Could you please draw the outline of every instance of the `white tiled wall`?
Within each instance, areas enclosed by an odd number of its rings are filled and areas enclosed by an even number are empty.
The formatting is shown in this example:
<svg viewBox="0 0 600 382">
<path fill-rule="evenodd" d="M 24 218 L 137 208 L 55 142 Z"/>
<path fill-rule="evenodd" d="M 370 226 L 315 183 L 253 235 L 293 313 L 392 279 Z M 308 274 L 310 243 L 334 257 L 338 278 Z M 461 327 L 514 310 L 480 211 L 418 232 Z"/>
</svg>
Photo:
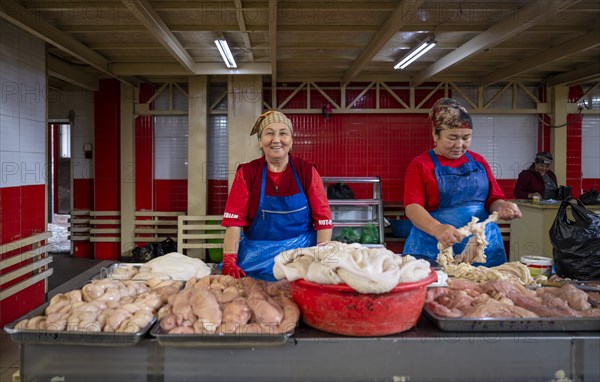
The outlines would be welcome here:
<svg viewBox="0 0 600 382">
<path fill-rule="evenodd" d="M 66 88 L 58 90 L 50 90 L 48 97 L 48 116 L 49 120 L 64 120 L 68 119 L 70 111 L 74 113 L 74 121 L 71 127 L 71 159 L 74 179 L 88 179 L 94 177 L 93 168 L 93 159 L 85 159 L 84 146 L 86 143 L 94 144 L 94 92 L 76 88 Z"/>
<path fill-rule="evenodd" d="M 187 116 L 154 116 L 154 167 L 155 179 L 187 179 L 188 143 L 188 120 Z"/>
<path fill-rule="evenodd" d="M 530 166 L 537 150 L 537 121 L 534 115 L 472 115 L 474 127 L 472 144 L 470 149 L 484 156 L 492 168 L 497 179 L 516 179 L 520 171 Z"/>
<path fill-rule="evenodd" d="M 46 151 L 45 147 L 46 127 L 46 99 L 45 46 L 42 41 L 0 19 L 0 179 L 0 187 L 13 187 L 27 185 L 45 185 Z"/>
<path fill-rule="evenodd" d="M 224 180 L 228 179 L 228 146 L 227 115 L 214 115 L 209 118 L 208 134 L 208 156 L 207 175 L 208 179 Z"/>
<path fill-rule="evenodd" d="M 596 115 L 584 115 L 582 123 L 582 170 L 583 178 L 587 178 L 600 179 L 600 116 Z"/>
</svg>

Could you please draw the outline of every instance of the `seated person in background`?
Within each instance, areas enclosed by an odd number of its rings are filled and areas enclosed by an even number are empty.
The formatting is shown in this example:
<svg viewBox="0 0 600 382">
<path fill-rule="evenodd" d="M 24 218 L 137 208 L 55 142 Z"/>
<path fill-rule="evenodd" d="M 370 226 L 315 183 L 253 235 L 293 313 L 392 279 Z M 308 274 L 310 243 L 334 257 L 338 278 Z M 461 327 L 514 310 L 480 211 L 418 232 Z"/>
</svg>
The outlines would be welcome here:
<svg viewBox="0 0 600 382">
<path fill-rule="evenodd" d="M 558 188 L 556 175 L 550 169 L 553 159 L 552 153 L 547 152 L 538 152 L 536 156 L 535 160 L 528 169 L 524 170 L 520 173 L 514 189 L 514 197 L 521 199 L 531 199 L 537 196 L 543 199 L 553 199 L 557 198 L 557 190 Z"/>
</svg>

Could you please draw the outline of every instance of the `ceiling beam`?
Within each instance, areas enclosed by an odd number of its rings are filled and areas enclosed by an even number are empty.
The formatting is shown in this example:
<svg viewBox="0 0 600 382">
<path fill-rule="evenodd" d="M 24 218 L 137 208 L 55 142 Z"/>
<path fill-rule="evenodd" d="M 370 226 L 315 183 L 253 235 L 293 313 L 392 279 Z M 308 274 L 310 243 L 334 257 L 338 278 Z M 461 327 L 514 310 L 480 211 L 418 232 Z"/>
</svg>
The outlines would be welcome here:
<svg viewBox="0 0 600 382">
<path fill-rule="evenodd" d="M 57 78 L 61 80 L 81 88 L 92 91 L 97 91 L 99 87 L 99 82 L 97 78 L 84 71 L 79 67 L 65 62 L 53 56 L 48 55 L 46 63 L 48 76 Z"/>
<path fill-rule="evenodd" d="M 248 55 L 251 62 L 255 61 L 254 60 L 254 55 L 252 49 L 252 47 L 246 27 L 243 12 L 243 6 L 241 0 L 234 0 L 236 11 L 236 16 L 238 21 L 240 32 L 242 33 L 245 49 L 248 50 Z"/>
<path fill-rule="evenodd" d="M 600 61 L 595 63 L 588 65 L 578 69 L 573 70 L 560 74 L 554 76 L 548 77 L 544 83 L 548 87 L 552 87 L 562 85 L 575 85 L 590 81 L 600 80 Z"/>
<path fill-rule="evenodd" d="M 471 57 L 487 48 L 490 48 L 511 37 L 531 27 L 541 20 L 555 13 L 572 5 L 577 0 L 569 0 L 565 1 L 557 0 L 538 0 L 524 6 L 467 42 L 455 50 L 438 60 L 427 68 L 417 74 L 412 79 L 413 86 L 418 86 L 435 75 L 449 68 L 454 65 Z"/>
<path fill-rule="evenodd" d="M 277 81 L 277 14 L 278 7 L 277 0 L 269 0 L 268 5 L 269 35 L 270 53 L 271 71 L 272 69 L 271 76 L 272 76 L 271 83 L 276 85 Z M 272 103 L 276 108 L 276 98 L 272 98 Z M 272 96 L 275 97 L 275 90 L 276 86 L 273 86 Z"/>
<path fill-rule="evenodd" d="M 122 0 L 123 3 L 132 13 L 147 29 L 177 60 L 190 74 L 194 74 L 194 67 L 195 63 L 193 59 L 169 29 L 162 19 L 158 14 L 146 0 Z"/>
<path fill-rule="evenodd" d="M 130 76 L 134 75 L 145 76 L 182 76 L 189 75 L 188 71 L 180 65 L 176 63 L 114 63 L 110 65 L 110 70 L 122 76 Z M 245 63 L 239 66 L 235 69 L 228 69 L 221 63 L 195 63 L 193 74 L 198 75 L 267 75 L 271 74 L 271 64 L 267 62 L 263 63 Z"/>
<path fill-rule="evenodd" d="M 0 3 L 0 17 L 42 40 L 91 66 L 99 71 L 130 85 L 129 83 L 119 78 L 108 69 L 109 61 L 104 57 L 98 54 L 73 38 L 42 19 L 40 16 L 32 13 L 13 0 L 2 0 Z"/>
<path fill-rule="evenodd" d="M 512 77 L 533 69 L 564 58 L 577 53 L 600 45 L 600 28 L 596 28 L 582 36 L 577 37 L 559 44 L 551 48 L 530 56 L 479 79 L 479 86 L 486 86 L 501 81 L 506 80 Z"/>
<path fill-rule="evenodd" d="M 344 86 L 351 82 L 363 68 L 381 49 L 395 34 L 405 23 L 409 15 L 419 8 L 424 0 L 405 0 L 398 3 L 398 4 L 383 26 L 378 30 L 373 38 L 344 74 L 341 81 Z"/>
</svg>

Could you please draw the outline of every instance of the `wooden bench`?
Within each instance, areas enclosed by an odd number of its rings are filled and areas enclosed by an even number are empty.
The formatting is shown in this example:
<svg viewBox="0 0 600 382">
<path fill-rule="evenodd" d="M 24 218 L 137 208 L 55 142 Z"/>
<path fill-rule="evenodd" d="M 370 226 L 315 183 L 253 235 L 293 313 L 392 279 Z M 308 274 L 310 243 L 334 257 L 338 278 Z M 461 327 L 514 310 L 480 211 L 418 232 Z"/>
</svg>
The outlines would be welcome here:
<svg viewBox="0 0 600 382">
<path fill-rule="evenodd" d="M 222 219 L 222 215 L 189 216 L 182 215 L 178 217 L 177 247 L 178 251 L 191 257 L 197 257 L 205 261 L 209 259 L 207 255 L 207 250 L 216 249 L 222 249 L 225 231 L 226 228 L 220 225 Z"/>
<path fill-rule="evenodd" d="M 47 266 L 53 261 L 52 256 L 47 256 L 48 251 L 52 245 L 47 243 L 47 239 L 53 236 L 51 232 L 42 232 L 28 237 L 0 245 L 0 270 L 11 268 L 10 272 L 4 273 L 0 276 L 0 301 L 4 300 L 9 297 L 42 280 L 46 280 L 53 273 L 53 269 Z M 22 249 L 29 246 L 32 247 L 18 254 L 6 257 L 5 254 Z M 22 279 L 15 283 L 16 279 Z M 3 285 L 9 285 L 6 287 L 1 287 Z M 47 291 L 47 282 L 45 290 Z"/>
</svg>

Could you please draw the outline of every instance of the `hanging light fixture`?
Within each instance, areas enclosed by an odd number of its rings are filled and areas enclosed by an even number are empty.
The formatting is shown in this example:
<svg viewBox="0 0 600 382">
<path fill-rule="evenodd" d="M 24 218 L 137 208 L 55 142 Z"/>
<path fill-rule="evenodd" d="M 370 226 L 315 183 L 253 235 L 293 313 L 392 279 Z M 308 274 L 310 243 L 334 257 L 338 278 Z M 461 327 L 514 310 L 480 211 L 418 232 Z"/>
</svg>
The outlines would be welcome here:
<svg viewBox="0 0 600 382">
<path fill-rule="evenodd" d="M 431 36 L 421 43 L 415 48 L 408 52 L 394 67 L 394 69 L 403 69 L 405 68 L 435 46 L 437 43 L 433 36 Z"/>
<path fill-rule="evenodd" d="M 237 65 L 228 45 L 228 44 L 224 37 L 222 37 L 215 40 L 214 41 L 221 55 L 223 60 L 228 68 L 237 68 Z"/>
</svg>

